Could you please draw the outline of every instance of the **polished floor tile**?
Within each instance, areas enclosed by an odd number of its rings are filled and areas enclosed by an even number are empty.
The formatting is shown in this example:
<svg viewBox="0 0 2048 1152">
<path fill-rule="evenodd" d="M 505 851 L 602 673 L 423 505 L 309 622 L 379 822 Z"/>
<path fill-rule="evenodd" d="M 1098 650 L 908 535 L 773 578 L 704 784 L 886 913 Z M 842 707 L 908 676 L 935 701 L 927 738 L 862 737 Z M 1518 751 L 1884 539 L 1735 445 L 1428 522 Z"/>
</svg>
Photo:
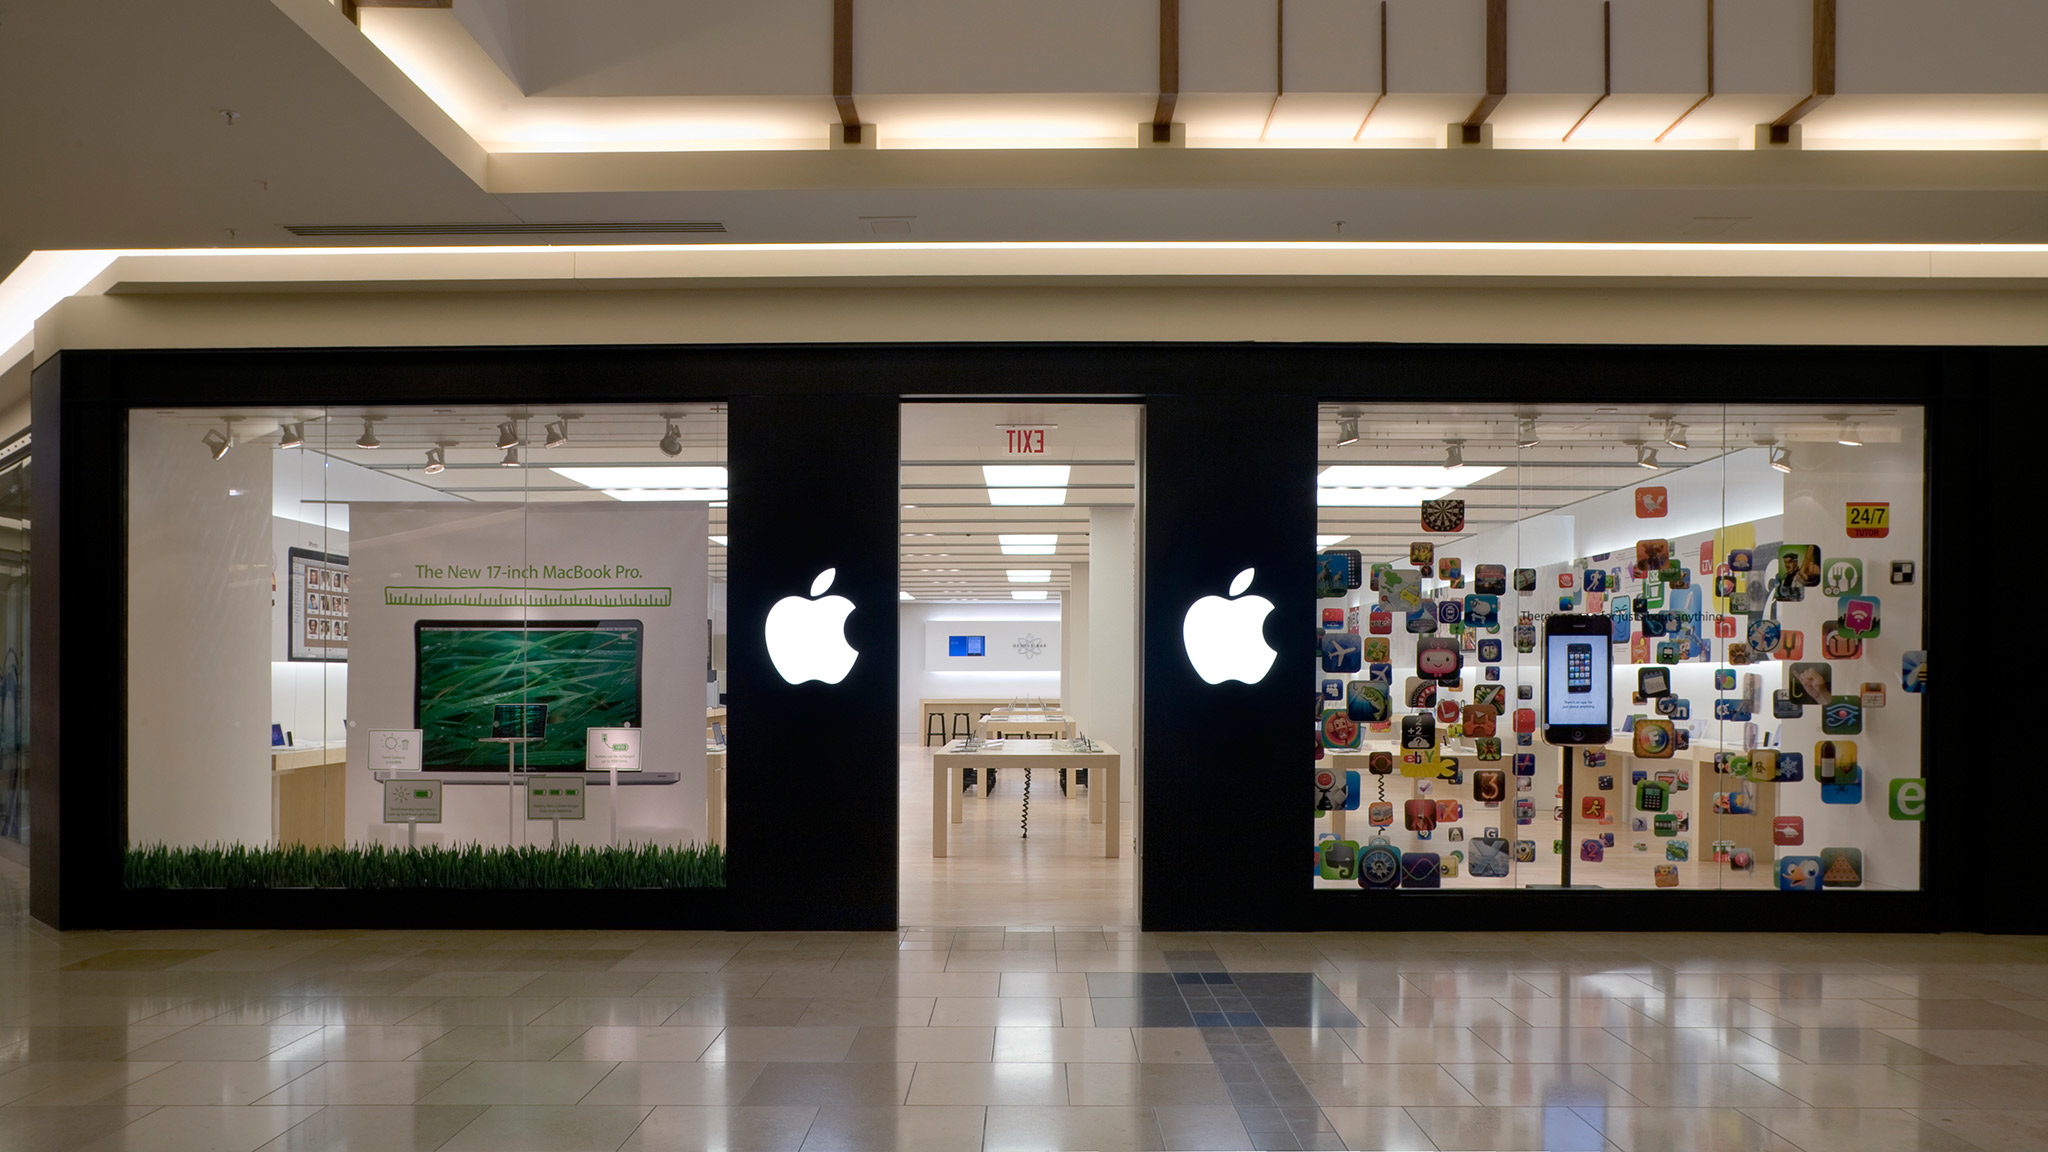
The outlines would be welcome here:
<svg viewBox="0 0 2048 1152">
<path fill-rule="evenodd" d="M 402 1152 L 435 1152 L 486 1110 L 481 1106 L 394 1106 L 364 1105 L 326 1107 L 259 1148 L 257 1152 Z"/>
<path fill-rule="evenodd" d="M 641 1128 L 653 1109 L 634 1106 L 593 1105 L 589 1106 L 503 1105 L 489 1107 L 441 1146 L 439 1152 L 616 1152 Z"/>
<path fill-rule="evenodd" d="M 664 1106 L 655 1108 L 619 1148 L 621 1152 L 800 1152 L 818 1109 L 811 1106 Z"/>
</svg>

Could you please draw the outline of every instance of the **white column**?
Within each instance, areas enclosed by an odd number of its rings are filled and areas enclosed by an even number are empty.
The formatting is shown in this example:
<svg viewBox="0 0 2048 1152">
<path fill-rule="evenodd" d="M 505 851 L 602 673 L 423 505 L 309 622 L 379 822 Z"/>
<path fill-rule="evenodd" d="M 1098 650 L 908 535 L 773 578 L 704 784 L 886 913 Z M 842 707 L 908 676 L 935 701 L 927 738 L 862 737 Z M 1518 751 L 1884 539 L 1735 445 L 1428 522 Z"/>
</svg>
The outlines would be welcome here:
<svg viewBox="0 0 2048 1152">
<path fill-rule="evenodd" d="M 1118 750 L 1127 766 L 1134 761 L 1137 692 L 1135 544 L 1135 510 L 1131 508 L 1097 508 L 1090 511 L 1090 534 L 1087 702 L 1083 716 L 1091 735 Z"/>
<path fill-rule="evenodd" d="M 1088 723 L 1086 709 L 1089 703 L 1090 565 L 1084 562 L 1070 565 L 1070 586 L 1061 603 L 1062 657 L 1060 698 L 1064 712 L 1077 718 L 1085 730 Z"/>
</svg>

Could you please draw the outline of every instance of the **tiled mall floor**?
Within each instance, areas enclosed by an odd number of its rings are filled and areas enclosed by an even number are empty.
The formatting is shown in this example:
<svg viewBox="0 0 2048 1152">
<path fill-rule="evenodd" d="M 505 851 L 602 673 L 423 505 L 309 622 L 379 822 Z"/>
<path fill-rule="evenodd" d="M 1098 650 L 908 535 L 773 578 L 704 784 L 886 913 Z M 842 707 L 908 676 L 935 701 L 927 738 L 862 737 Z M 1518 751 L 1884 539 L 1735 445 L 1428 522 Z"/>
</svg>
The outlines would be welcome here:
<svg viewBox="0 0 2048 1152">
<path fill-rule="evenodd" d="M 265 932 L 49 933 L 24 919 L 22 873 L 0 865 L 0 1149 L 274 1150 L 863 1149 L 1529 1148 L 1890 1150 L 2048 1147 L 2048 941 L 2009 938 L 1574 934 L 1160 935 L 1096 928 L 910 930 L 872 934 Z"/>
</svg>

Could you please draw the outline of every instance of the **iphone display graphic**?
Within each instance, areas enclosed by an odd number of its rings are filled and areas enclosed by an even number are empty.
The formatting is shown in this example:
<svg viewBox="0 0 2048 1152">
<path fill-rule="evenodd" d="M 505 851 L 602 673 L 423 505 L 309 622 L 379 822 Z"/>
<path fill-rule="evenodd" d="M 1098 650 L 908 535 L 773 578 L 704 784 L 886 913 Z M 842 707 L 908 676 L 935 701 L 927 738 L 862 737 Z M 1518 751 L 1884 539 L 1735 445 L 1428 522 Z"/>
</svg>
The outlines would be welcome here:
<svg viewBox="0 0 2048 1152">
<path fill-rule="evenodd" d="M 1604 615 L 1580 614 L 1556 614 L 1544 620 L 1543 723 L 1545 742 L 1557 745 L 1604 745 L 1612 738 L 1612 692 L 1610 664 L 1611 621 Z"/>
</svg>

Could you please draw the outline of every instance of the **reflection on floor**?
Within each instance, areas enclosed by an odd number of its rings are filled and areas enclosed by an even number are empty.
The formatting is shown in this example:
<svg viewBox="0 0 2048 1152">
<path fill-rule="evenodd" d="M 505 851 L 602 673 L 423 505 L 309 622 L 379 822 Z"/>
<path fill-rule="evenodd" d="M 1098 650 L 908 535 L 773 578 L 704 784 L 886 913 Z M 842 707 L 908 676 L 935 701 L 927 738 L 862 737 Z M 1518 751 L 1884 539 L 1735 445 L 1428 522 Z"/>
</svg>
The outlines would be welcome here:
<svg viewBox="0 0 2048 1152">
<path fill-rule="evenodd" d="M 1124 850 L 1116 860 L 1101 856 L 1102 827 L 1087 823 L 1087 789 L 1071 786 L 1063 798 L 1053 773 L 1033 773 L 1028 839 L 1021 835 L 1024 780 L 1015 768 L 1001 772 L 993 795 L 970 792 L 964 806 L 964 822 L 951 829 L 948 857 L 931 857 L 931 750 L 912 743 L 901 746 L 899 791 L 901 828 L 900 923 L 933 926 L 1075 926 L 1091 928 L 1135 926 L 1134 853 L 1130 847 L 1130 803 L 1124 803 Z M 1134 789 L 1128 770 L 1121 788 L 1127 797 Z"/>
<path fill-rule="evenodd" d="M 47 931 L 26 921 L 23 871 L 0 862 L 0 1149 L 279 1152 L 526 1150 L 1200 1149 L 1237 1148 L 1724 1150 L 2040 1149 L 2048 1146 L 2048 941 L 2033 938 L 1578 933 L 1176 934 L 1032 928 L 767 935 L 684 932 Z"/>
</svg>

